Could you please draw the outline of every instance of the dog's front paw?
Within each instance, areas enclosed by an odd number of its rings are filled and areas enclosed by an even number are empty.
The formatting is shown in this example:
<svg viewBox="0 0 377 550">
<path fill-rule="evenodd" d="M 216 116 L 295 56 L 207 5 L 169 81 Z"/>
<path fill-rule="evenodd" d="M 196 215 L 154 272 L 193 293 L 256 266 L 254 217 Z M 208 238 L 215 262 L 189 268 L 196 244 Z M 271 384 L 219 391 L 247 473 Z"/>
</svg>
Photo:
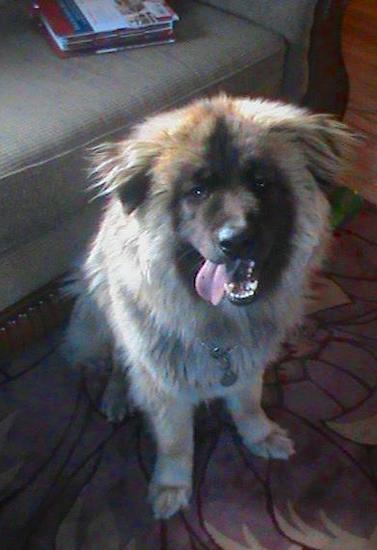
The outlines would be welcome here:
<svg viewBox="0 0 377 550">
<path fill-rule="evenodd" d="M 167 519 L 183 508 L 187 507 L 188 505 L 191 494 L 191 487 L 185 486 L 174 486 L 155 484 L 152 483 L 149 491 L 149 500 L 152 506 L 155 518 L 158 519 Z"/>
<path fill-rule="evenodd" d="M 133 408 L 128 404 L 126 399 L 116 399 L 114 400 L 105 395 L 101 402 L 100 408 L 101 412 L 105 415 L 110 422 L 115 423 L 120 422 L 127 416 L 133 413 Z"/>
<path fill-rule="evenodd" d="M 100 406 L 100 410 L 107 418 L 111 422 L 121 422 L 125 417 L 133 414 L 135 410 L 130 400 L 125 387 L 123 385 L 110 382 L 107 387 L 103 395 Z"/>
<path fill-rule="evenodd" d="M 276 424 L 273 423 L 271 431 L 268 434 L 263 440 L 256 442 L 249 442 L 245 441 L 246 445 L 251 452 L 256 455 L 265 458 L 270 458 L 286 460 L 295 453 L 293 441 L 288 436 L 286 431 Z"/>
</svg>

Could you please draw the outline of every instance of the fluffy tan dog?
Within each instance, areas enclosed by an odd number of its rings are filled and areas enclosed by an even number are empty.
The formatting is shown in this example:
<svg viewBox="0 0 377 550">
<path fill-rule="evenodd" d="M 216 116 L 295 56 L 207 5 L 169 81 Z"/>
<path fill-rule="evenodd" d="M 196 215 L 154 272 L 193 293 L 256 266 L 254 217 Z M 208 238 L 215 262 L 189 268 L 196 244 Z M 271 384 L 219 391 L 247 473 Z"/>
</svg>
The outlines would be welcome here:
<svg viewBox="0 0 377 550">
<path fill-rule="evenodd" d="M 306 110 L 274 102 L 221 96 L 197 101 L 186 107 L 150 118 L 134 129 L 126 141 L 103 147 L 97 154 L 97 172 L 102 192 L 109 197 L 99 230 L 82 265 L 74 288 L 78 297 L 66 339 L 73 360 L 82 362 L 102 356 L 110 346 L 116 358 L 116 366 L 103 400 L 103 409 L 112 421 L 121 418 L 126 408 L 125 375 L 130 383 L 130 398 L 147 415 L 157 442 L 157 459 L 149 493 L 156 518 L 167 518 L 188 503 L 191 491 L 193 444 L 193 410 L 199 402 L 223 397 L 247 448 L 259 456 L 286 459 L 293 453 L 293 445 L 284 431 L 267 417 L 261 407 L 262 378 L 266 365 L 274 359 L 288 331 L 298 323 L 303 313 L 305 287 L 312 268 L 320 264 L 327 239 L 329 206 L 321 187 L 336 178 L 352 145 L 352 137 L 344 125 L 327 116 L 310 114 Z"/>
</svg>

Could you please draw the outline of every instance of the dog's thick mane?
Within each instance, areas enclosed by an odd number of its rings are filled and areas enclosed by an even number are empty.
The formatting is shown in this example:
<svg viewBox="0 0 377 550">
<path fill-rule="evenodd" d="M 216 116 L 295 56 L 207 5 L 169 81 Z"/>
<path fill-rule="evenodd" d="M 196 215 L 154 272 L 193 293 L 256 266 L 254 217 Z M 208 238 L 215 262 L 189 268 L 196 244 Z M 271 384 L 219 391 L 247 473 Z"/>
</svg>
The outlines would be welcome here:
<svg viewBox="0 0 377 550">
<path fill-rule="evenodd" d="M 277 103 L 223 97 L 200 101 L 184 110 L 158 116 L 137 127 L 126 141 L 97 152 L 97 172 L 102 193 L 110 196 L 100 230 L 83 265 L 76 287 L 81 303 L 91 305 L 94 324 L 110 327 L 111 339 L 127 329 L 130 342 L 130 362 L 148 362 L 148 354 L 154 354 L 155 362 L 161 362 L 172 380 L 178 376 L 171 364 L 189 359 L 191 372 L 194 380 L 204 376 L 200 371 L 206 363 L 206 351 L 201 348 L 201 340 L 240 346 L 238 361 L 240 366 L 262 367 L 276 355 L 277 345 L 302 315 L 305 291 L 310 269 L 320 263 L 327 235 L 328 205 L 315 180 L 331 182 L 339 173 L 352 143 L 352 137 L 343 125 L 328 117 L 310 114 L 303 110 Z M 179 151 L 193 121 L 199 125 L 205 113 L 210 113 L 210 127 L 215 127 L 216 113 L 225 114 L 237 127 L 237 118 L 251 120 L 262 140 L 290 144 L 290 158 L 278 158 L 282 169 L 289 172 L 289 189 L 295 205 L 295 220 L 290 257 L 277 285 L 246 308 L 237 308 L 225 300 L 215 308 L 191 293 L 183 284 L 176 265 L 174 224 L 167 214 L 170 210 L 169 194 L 163 186 L 161 172 L 167 177 L 179 169 Z M 81 345 L 81 359 L 94 350 Z M 197 162 L 199 148 L 194 144 L 192 159 Z M 197 128 L 198 133 L 209 132 L 205 125 Z M 98 345 L 107 338 L 103 328 Z M 156 166 L 160 162 L 160 173 L 156 176 Z M 148 211 L 153 201 L 153 215 Z"/>
<path fill-rule="evenodd" d="M 300 195 L 298 208 L 293 250 L 288 264 L 277 287 L 265 297 L 260 297 L 249 307 L 237 308 L 225 301 L 216 309 L 192 295 L 182 282 L 174 261 L 172 250 L 156 231 L 143 231 L 136 237 L 138 223 L 135 217 L 126 216 L 119 199 L 115 198 L 111 200 L 106 214 L 108 221 L 84 267 L 85 287 L 90 289 L 98 304 L 106 304 L 106 310 L 114 312 L 117 307 L 116 301 L 120 296 L 112 292 L 107 282 L 106 269 L 111 269 L 113 278 L 118 273 L 119 287 L 126 296 L 126 302 L 130 317 L 127 323 L 133 343 L 137 337 L 132 334 L 134 328 L 142 332 L 168 369 L 170 356 L 171 361 L 193 353 L 199 358 L 198 364 L 203 364 L 203 357 L 207 352 L 201 349 L 201 342 L 219 342 L 230 347 L 239 346 L 243 348 L 239 361 L 251 368 L 260 367 L 276 356 L 276 345 L 300 319 L 303 312 L 303 298 L 309 271 L 308 264 L 314 265 L 323 257 L 319 244 L 324 241 L 327 228 L 326 221 L 328 212 L 327 201 L 318 193 L 313 194 L 308 188 L 305 193 Z M 112 251 L 111 266 L 106 266 L 106 258 L 100 259 L 104 246 Z M 109 317 L 108 321 L 116 331 L 118 321 Z M 195 363 L 190 359 L 191 373 L 195 373 Z M 318 245 L 318 259 L 312 251 Z M 172 239 L 174 235 L 166 235 L 166 239 Z"/>
</svg>

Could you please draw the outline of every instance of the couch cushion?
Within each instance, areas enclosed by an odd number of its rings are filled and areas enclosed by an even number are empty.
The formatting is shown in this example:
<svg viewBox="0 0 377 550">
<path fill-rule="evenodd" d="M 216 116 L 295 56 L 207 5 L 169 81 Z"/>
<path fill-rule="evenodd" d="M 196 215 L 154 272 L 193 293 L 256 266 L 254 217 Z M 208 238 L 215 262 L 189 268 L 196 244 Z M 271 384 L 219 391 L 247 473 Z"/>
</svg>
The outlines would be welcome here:
<svg viewBox="0 0 377 550">
<path fill-rule="evenodd" d="M 227 0 L 200 0 L 202 3 L 210 5 L 230 13 L 235 14 L 254 22 L 283 36 L 288 42 L 298 44 L 303 42 L 307 42 L 311 27 L 312 27 L 314 10 L 317 0 L 287 0 L 283 1 L 269 0 L 232 0 L 232 3 Z"/>
<path fill-rule="evenodd" d="M 280 37 L 249 22 L 207 6 L 186 0 L 178 4 L 181 21 L 177 26 L 177 44 L 101 55 L 82 56 L 63 60 L 55 55 L 29 19 L 24 4 L 11 2 L 3 8 L 0 25 L 2 68 L 0 95 L 1 106 L 0 199 L 2 214 L 0 225 L 0 257 L 3 264 L 20 247 L 74 218 L 88 202 L 85 153 L 89 144 L 120 137 L 129 126 L 146 115 L 183 102 L 191 97 L 223 89 L 232 93 L 278 95 L 283 74 L 284 42 Z M 52 258 L 47 270 L 41 265 L 41 277 L 30 281 L 30 291 L 57 275 Z M 0 299 L 0 306 L 26 293 L 24 284 L 18 293 L 15 287 L 6 299 Z M 59 262 L 59 271 L 69 266 L 71 259 L 68 246 L 65 265 Z"/>
<path fill-rule="evenodd" d="M 284 37 L 287 42 L 287 49 L 285 63 L 284 78 L 282 84 L 282 97 L 295 102 L 301 102 L 307 89 L 308 79 L 308 54 L 314 11 L 317 0 L 287 0 L 283 1 L 271 0 L 231 0 L 199 0 L 203 3 L 210 5 L 229 13 L 234 14 L 272 31 Z"/>
</svg>

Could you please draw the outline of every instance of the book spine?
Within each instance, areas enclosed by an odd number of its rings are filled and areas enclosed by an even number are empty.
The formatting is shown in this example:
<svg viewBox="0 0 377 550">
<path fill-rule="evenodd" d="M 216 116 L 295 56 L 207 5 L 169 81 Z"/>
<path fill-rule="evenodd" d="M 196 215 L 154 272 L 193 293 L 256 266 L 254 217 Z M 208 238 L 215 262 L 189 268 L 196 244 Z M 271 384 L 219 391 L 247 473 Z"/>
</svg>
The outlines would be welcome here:
<svg viewBox="0 0 377 550">
<path fill-rule="evenodd" d="M 78 34 L 67 39 L 67 44 L 74 44 L 84 42 L 88 42 L 97 40 L 98 38 L 113 39 L 124 39 L 135 37 L 148 35 L 149 33 L 153 33 L 167 31 L 172 31 L 173 27 L 172 23 L 168 23 L 164 24 L 161 24 L 157 27 L 150 27 L 146 29 L 134 30 L 124 30 L 120 29 L 115 31 L 104 32 L 98 33 L 88 33 Z"/>
<path fill-rule="evenodd" d="M 68 51 L 72 52 L 97 51 L 102 49 L 121 48 L 145 46 L 162 42 L 172 42 L 174 38 L 173 31 L 160 31 L 155 33 L 151 33 L 146 36 L 135 37 L 129 40 L 122 38 L 115 40 L 110 40 L 103 38 L 98 38 L 90 42 L 78 44 L 70 44 Z"/>
<path fill-rule="evenodd" d="M 39 0 L 38 3 L 40 16 L 44 16 L 46 20 L 48 20 L 51 27 L 56 34 L 62 36 L 68 36 L 74 32 L 74 29 L 70 22 L 66 17 L 59 4 L 56 0 Z"/>
<path fill-rule="evenodd" d="M 67 19 L 68 19 L 76 33 L 92 32 L 93 29 L 79 8 L 73 0 L 58 0 L 58 2 Z"/>
</svg>

